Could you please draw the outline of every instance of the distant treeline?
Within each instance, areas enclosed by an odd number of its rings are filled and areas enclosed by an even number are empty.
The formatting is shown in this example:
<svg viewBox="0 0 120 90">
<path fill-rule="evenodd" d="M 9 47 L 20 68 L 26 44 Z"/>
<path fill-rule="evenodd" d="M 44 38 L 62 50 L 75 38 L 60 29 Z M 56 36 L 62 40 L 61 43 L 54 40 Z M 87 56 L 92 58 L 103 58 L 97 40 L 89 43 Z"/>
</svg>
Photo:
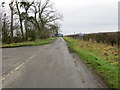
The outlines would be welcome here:
<svg viewBox="0 0 120 90">
<path fill-rule="evenodd" d="M 84 40 L 87 41 L 91 41 L 89 40 L 94 41 L 95 41 L 99 43 L 100 43 L 100 42 L 109 44 L 114 45 L 120 45 L 120 32 L 106 32 L 104 33 L 97 33 L 85 34 L 81 35 L 83 34 L 68 35 L 67 37 L 71 37 Z"/>
</svg>

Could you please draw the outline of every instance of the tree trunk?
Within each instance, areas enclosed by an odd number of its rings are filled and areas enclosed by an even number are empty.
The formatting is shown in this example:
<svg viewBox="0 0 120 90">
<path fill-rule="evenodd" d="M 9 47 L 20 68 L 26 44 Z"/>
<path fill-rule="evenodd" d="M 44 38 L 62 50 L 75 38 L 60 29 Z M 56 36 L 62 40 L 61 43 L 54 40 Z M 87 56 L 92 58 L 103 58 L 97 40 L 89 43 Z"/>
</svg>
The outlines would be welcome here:
<svg viewBox="0 0 120 90">
<path fill-rule="evenodd" d="M 27 32 L 28 34 L 27 23 L 27 18 L 25 18 L 25 23 L 24 21 L 25 29 L 26 33 L 25 31 L 26 41 L 28 39 L 28 35 Z"/>
<path fill-rule="evenodd" d="M 22 35 L 22 39 L 24 40 L 24 36 L 23 29 L 22 20 L 20 12 L 17 1 L 16 4 L 16 5 L 19 17 L 20 25 L 20 27 Z"/>
<path fill-rule="evenodd" d="M 28 25 L 27 18 L 28 18 L 27 14 L 28 14 L 27 10 L 25 10 L 26 14 L 25 16 L 25 20 L 24 25 L 25 23 L 25 27 L 26 35 L 25 33 L 26 37 L 26 40 L 28 40 Z"/>
<path fill-rule="evenodd" d="M 11 43 L 13 43 L 13 8 L 11 8 L 11 23 L 10 28 L 11 34 L 10 32 L 11 39 Z"/>
</svg>

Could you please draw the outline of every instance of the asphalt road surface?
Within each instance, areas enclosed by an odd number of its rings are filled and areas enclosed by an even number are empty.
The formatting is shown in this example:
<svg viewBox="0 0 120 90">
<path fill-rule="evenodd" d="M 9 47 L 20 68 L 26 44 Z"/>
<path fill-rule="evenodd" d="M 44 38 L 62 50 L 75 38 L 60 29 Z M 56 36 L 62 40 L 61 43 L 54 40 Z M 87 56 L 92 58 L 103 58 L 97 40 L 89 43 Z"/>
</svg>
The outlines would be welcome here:
<svg viewBox="0 0 120 90">
<path fill-rule="evenodd" d="M 4 48 L 2 51 L 2 73 L 3 77 L 1 78 L 2 80 L 2 87 L 5 88 L 100 88 L 104 87 L 104 86 L 99 79 L 99 78 L 96 77 L 91 70 L 87 68 L 81 60 L 73 57 L 75 55 L 70 54 L 67 47 L 67 43 L 65 42 L 63 38 L 59 37 L 54 43 L 40 46 L 23 47 L 13 48 Z"/>
</svg>

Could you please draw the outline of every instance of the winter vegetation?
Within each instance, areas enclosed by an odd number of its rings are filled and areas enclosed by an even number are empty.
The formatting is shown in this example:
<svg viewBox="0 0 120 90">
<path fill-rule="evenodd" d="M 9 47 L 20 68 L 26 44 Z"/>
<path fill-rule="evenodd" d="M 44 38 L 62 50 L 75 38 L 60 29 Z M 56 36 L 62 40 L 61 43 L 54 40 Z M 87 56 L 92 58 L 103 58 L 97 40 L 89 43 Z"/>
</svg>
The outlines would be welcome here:
<svg viewBox="0 0 120 90">
<path fill-rule="evenodd" d="M 2 44 L 7 44 L 18 43 L 28 41 L 34 41 L 39 39 L 43 39 L 51 37 L 56 37 L 58 34 L 60 29 L 60 25 L 59 21 L 62 20 L 62 14 L 61 14 L 56 10 L 55 10 L 53 6 L 54 6 L 53 3 L 50 2 L 50 0 L 40 0 L 37 2 L 34 1 L 30 2 L 27 0 L 21 0 L 21 2 L 15 1 L 16 0 L 9 2 L 9 7 L 10 13 L 9 13 L 4 10 L 6 3 L 4 2 L 1 3 L 3 11 L 2 9 L 2 12 L 0 14 L 1 21 L 0 21 L 2 28 L 1 26 L 2 32 L 1 36 L 2 40 Z"/>
<path fill-rule="evenodd" d="M 103 43 L 108 44 L 114 46 L 119 46 L 120 44 L 120 38 L 119 40 L 120 36 L 120 32 L 104 32 L 100 33 L 96 33 L 84 34 L 81 33 L 79 34 L 67 35 L 67 37 L 71 37 L 76 39 L 80 39 L 81 41 L 81 39 L 85 41 L 92 41 L 94 43 L 95 42 L 99 43 Z"/>
<path fill-rule="evenodd" d="M 89 40 L 84 40 L 79 38 L 75 38 L 75 37 L 73 34 L 70 38 L 70 36 L 68 37 L 64 37 L 64 38 L 68 43 L 69 48 L 76 53 L 79 57 L 83 59 L 83 61 L 97 73 L 106 84 L 109 87 L 114 88 L 118 88 L 119 84 L 118 82 L 119 78 L 118 76 L 119 64 L 118 57 L 120 54 L 118 51 L 118 47 L 116 45 L 112 46 L 113 45 L 108 45 L 107 43 L 99 42 L 101 43 L 95 42 L 94 42 L 91 40 L 87 41 Z"/>
<path fill-rule="evenodd" d="M 15 43 L 8 44 L 0 45 L 0 47 L 5 48 L 12 48 L 17 47 L 30 46 L 35 46 L 42 45 L 49 44 L 55 41 L 57 38 L 48 38 L 44 39 L 38 39 L 34 41 L 27 41 L 23 42 Z"/>
</svg>

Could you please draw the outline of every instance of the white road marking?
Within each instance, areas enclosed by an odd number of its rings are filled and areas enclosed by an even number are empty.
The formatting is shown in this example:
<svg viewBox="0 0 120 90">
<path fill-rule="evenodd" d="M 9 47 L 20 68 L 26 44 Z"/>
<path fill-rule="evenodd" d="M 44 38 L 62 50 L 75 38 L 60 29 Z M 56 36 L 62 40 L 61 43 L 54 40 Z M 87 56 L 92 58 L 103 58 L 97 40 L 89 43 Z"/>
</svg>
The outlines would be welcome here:
<svg viewBox="0 0 120 90">
<path fill-rule="evenodd" d="M 3 81 L 11 75 L 9 74 L 12 74 L 16 71 L 18 70 L 25 64 L 30 60 L 36 56 L 40 51 L 36 52 L 36 54 L 32 55 L 33 56 L 23 62 L 22 64 L 17 67 L 12 71 L 4 77 L 3 76 L 1 80 Z M 14 64 L 13 66 L 15 66 Z"/>
<path fill-rule="evenodd" d="M 13 72 L 14 71 L 11 71 L 11 75 Z"/>
<path fill-rule="evenodd" d="M 1 79 L 2 81 L 6 79 L 4 78 Z"/>
</svg>

